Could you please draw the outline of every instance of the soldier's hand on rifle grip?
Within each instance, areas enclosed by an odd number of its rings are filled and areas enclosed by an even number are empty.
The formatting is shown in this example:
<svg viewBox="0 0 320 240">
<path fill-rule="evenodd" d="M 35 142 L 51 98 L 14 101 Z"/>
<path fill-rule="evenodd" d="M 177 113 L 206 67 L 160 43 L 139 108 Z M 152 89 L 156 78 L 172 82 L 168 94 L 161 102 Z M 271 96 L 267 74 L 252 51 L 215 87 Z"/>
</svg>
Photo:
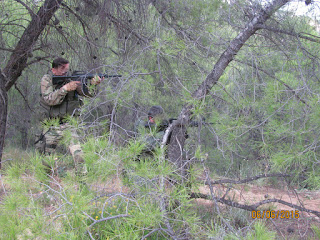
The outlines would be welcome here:
<svg viewBox="0 0 320 240">
<path fill-rule="evenodd" d="M 100 84 L 102 80 L 103 82 L 104 78 L 105 77 L 100 78 L 99 76 L 95 76 L 95 77 L 91 79 L 91 84 L 96 85 Z"/>
<path fill-rule="evenodd" d="M 77 88 L 81 83 L 80 81 L 74 81 L 70 82 L 63 86 L 62 88 L 69 92 L 70 91 L 75 91 Z"/>
</svg>

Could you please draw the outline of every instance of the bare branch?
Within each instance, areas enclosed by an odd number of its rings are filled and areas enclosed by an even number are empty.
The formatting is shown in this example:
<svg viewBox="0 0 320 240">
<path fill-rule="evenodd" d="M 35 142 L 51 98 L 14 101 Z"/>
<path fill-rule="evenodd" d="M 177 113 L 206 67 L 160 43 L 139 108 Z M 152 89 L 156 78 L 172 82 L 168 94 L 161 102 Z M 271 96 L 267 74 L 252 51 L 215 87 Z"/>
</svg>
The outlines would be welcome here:
<svg viewBox="0 0 320 240">
<path fill-rule="evenodd" d="M 14 0 L 24 6 L 28 11 L 31 17 L 35 17 L 36 15 L 35 14 L 29 6 L 25 3 L 20 0 Z"/>
<path fill-rule="evenodd" d="M 303 103 L 307 106 L 310 107 L 307 102 L 306 102 L 302 99 L 300 97 L 294 89 L 293 89 L 287 84 L 281 80 L 277 78 L 272 74 L 261 68 L 255 65 L 253 66 L 254 65 L 238 60 L 234 60 L 240 63 L 245 64 L 249 66 L 253 67 L 258 70 L 264 73 L 268 76 L 279 82 L 284 85 L 287 89 L 293 93 L 293 94 L 297 99 L 298 100 Z"/>
<path fill-rule="evenodd" d="M 76 17 L 79 22 L 80 22 L 85 35 L 86 39 L 89 44 L 90 45 L 88 45 L 91 52 L 92 52 L 91 46 L 93 43 L 94 42 L 90 41 L 87 31 L 88 28 L 89 30 L 89 27 L 81 17 L 81 16 L 74 12 L 70 7 L 63 3 L 60 4 Z M 75 49 L 74 51 L 76 52 Z"/>
<path fill-rule="evenodd" d="M 280 203 L 282 204 L 298 210 L 306 212 L 311 213 L 319 217 L 320 217 L 320 212 L 318 211 L 312 210 L 299 206 L 298 205 L 287 202 L 280 199 L 266 199 L 268 200 L 264 200 L 255 204 L 251 205 L 253 208 L 257 208 L 262 205 L 275 202 Z"/>
<path fill-rule="evenodd" d="M 243 209 L 249 211 L 256 211 L 259 206 L 270 203 L 276 202 L 290 207 L 294 209 L 297 209 L 301 211 L 311 213 L 319 217 L 320 217 L 320 212 L 302 207 L 282 200 L 280 199 L 270 199 L 264 200 L 254 204 L 250 205 L 241 204 L 233 201 L 222 198 L 217 198 L 216 196 L 215 200 L 219 202 L 227 205 L 233 207 Z M 201 198 L 209 200 L 213 200 L 211 196 L 207 194 L 197 193 L 191 193 L 189 198 Z"/>
<path fill-rule="evenodd" d="M 224 194 L 222 198 L 219 198 L 215 196 L 206 194 L 192 192 L 190 195 L 190 198 L 201 198 L 216 201 L 214 202 L 219 202 L 227 205 L 230 206 L 242 209 L 249 211 L 252 211 L 257 210 L 258 207 L 262 205 L 274 202 L 277 202 L 282 204 L 293 208 L 302 211 L 315 214 L 316 216 L 320 217 L 320 212 L 313 210 L 308 209 L 301 206 L 284 201 L 280 199 L 267 199 L 251 205 L 240 204 L 240 203 L 225 199 L 226 194 Z M 275 173 L 273 174 L 263 174 L 237 181 L 236 180 L 228 179 L 220 180 L 216 181 L 212 181 L 208 174 L 206 174 L 206 185 L 209 185 L 210 189 L 210 192 L 212 192 L 212 185 L 214 184 L 231 183 L 237 184 L 246 183 L 260 178 L 269 177 L 286 177 L 291 175 Z"/>
<path fill-rule="evenodd" d="M 32 64 L 40 62 L 40 61 L 48 59 L 50 56 L 46 56 L 42 57 L 37 57 L 33 60 L 29 62 L 27 62 L 27 66 L 32 65 Z"/>
<path fill-rule="evenodd" d="M 121 214 L 119 215 L 113 216 L 105 218 L 100 219 L 98 220 L 94 220 L 94 221 L 89 227 L 89 228 L 95 225 L 96 224 L 101 222 L 110 220 L 124 217 L 128 217 L 131 215 L 125 214 Z"/>
<path fill-rule="evenodd" d="M 259 26 L 268 20 L 272 14 L 291 0 L 274 0 L 264 9 L 261 9 L 259 13 L 250 21 L 246 25 L 244 29 L 238 35 L 238 36 L 231 41 L 228 47 L 223 53 L 218 60 L 210 74 L 206 78 L 204 82 L 192 94 L 193 98 L 200 100 L 205 97 L 213 86 L 217 83 L 227 67 L 248 39 L 253 35 L 259 30 Z M 188 104 L 190 105 L 185 105 L 180 114 L 178 120 L 184 123 L 189 121 L 191 114 L 192 104 Z"/>
<path fill-rule="evenodd" d="M 145 240 L 145 239 L 153 234 L 153 233 L 158 231 L 162 229 L 158 228 L 156 229 L 154 229 L 147 234 L 141 238 L 141 240 Z"/>
<path fill-rule="evenodd" d="M 34 112 L 32 108 L 30 106 L 27 99 L 24 95 L 20 89 L 17 85 L 16 82 L 14 85 L 16 90 L 17 90 L 22 97 L 29 109 L 33 112 Z"/>
<path fill-rule="evenodd" d="M 306 33 L 300 32 L 302 33 L 298 33 L 293 30 L 288 30 L 280 29 L 268 26 L 264 24 L 259 25 L 259 28 L 278 33 L 289 35 L 295 37 L 296 37 L 307 40 L 313 42 L 320 43 L 320 37 Z M 310 36 L 307 36 L 308 35 Z"/>
<path fill-rule="evenodd" d="M 116 26 L 120 29 L 123 29 L 131 33 L 132 34 L 138 39 L 144 43 L 146 43 L 146 39 L 144 36 L 141 36 L 132 29 L 128 25 L 124 24 L 121 20 L 108 13 L 107 12 L 107 16 L 110 21 Z"/>
<path fill-rule="evenodd" d="M 0 50 L 11 52 L 15 52 L 13 51 L 15 50 L 11 49 L 0 47 Z"/>
<path fill-rule="evenodd" d="M 285 174 L 277 173 L 274 173 L 270 174 L 263 174 L 255 176 L 240 180 L 226 179 L 219 180 L 215 181 L 211 181 L 210 179 L 210 184 L 207 180 L 205 184 L 207 185 L 212 184 L 221 184 L 225 183 L 238 184 L 246 183 L 257 180 L 261 178 L 276 177 L 288 177 L 291 175 Z"/>
</svg>

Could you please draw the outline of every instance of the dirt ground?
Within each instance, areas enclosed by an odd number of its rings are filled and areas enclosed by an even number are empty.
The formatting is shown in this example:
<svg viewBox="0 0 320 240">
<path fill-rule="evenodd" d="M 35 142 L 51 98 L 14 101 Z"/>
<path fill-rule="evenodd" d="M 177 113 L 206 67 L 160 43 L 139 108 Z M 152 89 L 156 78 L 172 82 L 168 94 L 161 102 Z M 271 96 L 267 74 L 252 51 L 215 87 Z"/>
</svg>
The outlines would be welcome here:
<svg viewBox="0 0 320 240">
<path fill-rule="evenodd" d="M 311 228 L 311 226 L 315 226 L 320 229 L 320 219 L 316 215 L 299 211 L 288 206 L 278 203 L 270 203 L 260 207 L 261 213 L 264 211 L 274 211 L 275 215 L 271 217 L 270 212 L 264 218 L 269 228 L 277 232 L 277 239 L 318 239 Z M 298 205 L 311 210 L 320 211 L 320 191 L 310 191 L 306 190 L 300 191 L 287 189 L 281 188 L 283 189 L 266 186 L 244 185 L 238 185 L 237 187 L 229 191 L 225 198 L 239 203 L 248 205 L 256 203 L 263 200 L 276 198 L 294 204 Z M 214 185 L 214 193 L 216 197 L 222 197 L 228 189 L 222 185 Z M 198 203 L 206 206 L 212 208 L 213 204 L 211 200 L 196 199 Z M 209 186 L 203 186 L 199 189 L 201 193 L 210 194 Z M 253 221 L 258 220 L 257 215 L 251 212 L 247 212 Z M 291 216 L 296 211 L 298 211 L 299 215 Z M 278 219 L 276 213 L 279 211 Z M 284 213 L 283 217 L 281 217 L 281 213 Z M 258 218 L 262 221 L 262 217 Z"/>
</svg>

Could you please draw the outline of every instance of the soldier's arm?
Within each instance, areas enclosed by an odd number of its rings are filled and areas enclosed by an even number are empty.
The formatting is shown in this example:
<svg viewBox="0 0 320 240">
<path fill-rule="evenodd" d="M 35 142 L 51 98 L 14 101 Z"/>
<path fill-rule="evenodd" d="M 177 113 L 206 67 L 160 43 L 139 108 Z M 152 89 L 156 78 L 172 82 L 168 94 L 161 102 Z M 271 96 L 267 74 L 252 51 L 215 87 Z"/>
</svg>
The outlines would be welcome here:
<svg viewBox="0 0 320 240">
<path fill-rule="evenodd" d="M 62 88 L 55 90 L 53 87 L 52 80 L 50 76 L 51 75 L 45 74 L 41 80 L 41 94 L 44 101 L 50 106 L 61 104 L 68 92 L 63 88 Z"/>
</svg>

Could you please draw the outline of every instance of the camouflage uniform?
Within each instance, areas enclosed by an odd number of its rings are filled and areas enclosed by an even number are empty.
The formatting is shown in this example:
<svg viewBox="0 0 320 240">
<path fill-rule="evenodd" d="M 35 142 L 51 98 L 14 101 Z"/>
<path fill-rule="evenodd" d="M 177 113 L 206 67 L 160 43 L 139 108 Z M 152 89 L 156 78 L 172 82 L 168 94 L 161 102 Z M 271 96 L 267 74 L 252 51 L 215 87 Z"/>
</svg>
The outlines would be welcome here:
<svg viewBox="0 0 320 240">
<path fill-rule="evenodd" d="M 50 70 L 49 73 L 43 76 L 41 80 L 41 94 L 40 103 L 42 115 L 42 118 L 57 118 L 61 122 L 60 126 L 53 126 L 46 132 L 42 134 L 42 139 L 36 143 L 36 148 L 41 152 L 49 153 L 50 154 L 56 151 L 59 143 L 63 137 L 63 133 L 67 130 L 71 131 L 72 140 L 68 148 L 73 158 L 77 162 L 82 161 L 82 153 L 80 145 L 78 140 L 79 138 L 76 132 L 76 130 L 71 128 L 67 123 L 63 123 L 63 118 L 68 115 L 77 116 L 79 115 L 79 108 L 81 105 L 81 101 L 79 98 L 79 94 L 75 91 L 71 91 L 69 92 L 62 88 L 63 85 L 53 85 L 52 80 L 53 73 Z"/>
<path fill-rule="evenodd" d="M 139 134 L 145 133 L 144 134 L 144 141 L 146 145 L 145 149 L 144 150 L 145 153 L 152 153 L 152 152 L 155 148 L 160 146 L 164 136 L 166 128 L 169 124 L 168 120 L 165 119 L 165 115 L 164 111 L 161 106 L 154 106 L 152 107 L 151 107 L 148 113 L 148 117 L 151 117 L 155 119 L 156 123 L 150 123 L 150 121 L 147 121 L 140 119 L 135 123 L 135 131 Z"/>
<path fill-rule="evenodd" d="M 73 91 L 69 92 L 61 87 L 65 84 L 59 85 L 53 85 L 52 80 L 53 75 L 51 71 L 48 74 L 44 75 L 41 81 L 41 91 L 40 106 L 42 107 L 47 118 L 58 118 L 62 119 L 67 115 L 78 116 L 78 111 L 81 104 L 77 91 Z"/>
</svg>

